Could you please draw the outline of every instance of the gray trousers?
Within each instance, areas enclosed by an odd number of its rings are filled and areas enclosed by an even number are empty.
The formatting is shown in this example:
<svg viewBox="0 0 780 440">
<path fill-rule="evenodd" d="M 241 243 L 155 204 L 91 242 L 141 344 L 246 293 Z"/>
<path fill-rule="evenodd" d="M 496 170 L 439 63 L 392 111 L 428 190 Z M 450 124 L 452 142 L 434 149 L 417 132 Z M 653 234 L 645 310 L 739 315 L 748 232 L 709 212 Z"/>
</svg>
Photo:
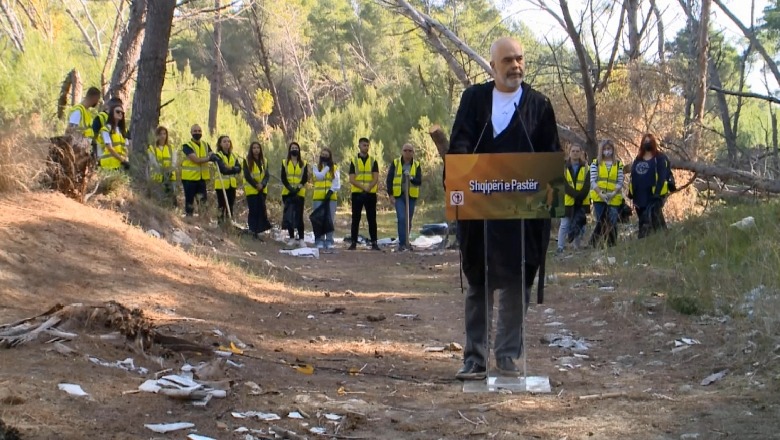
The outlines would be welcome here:
<svg viewBox="0 0 780 440">
<path fill-rule="evenodd" d="M 493 318 L 494 296 L 498 294 L 498 315 L 497 326 L 494 338 L 494 353 L 496 358 L 508 357 L 514 359 L 520 358 L 523 349 L 521 333 L 523 320 L 530 298 L 530 288 L 532 284 L 537 270 L 536 266 L 526 265 L 526 286 L 523 290 L 519 274 L 517 282 L 501 288 L 489 291 L 488 297 L 491 326 Z M 485 344 L 487 324 L 486 320 L 485 286 L 469 285 L 465 301 L 465 315 L 466 343 L 464 351 L 464 362 L 472 362 L 485 366 L 488 354 Z M 525 311 L 523 308 L 522 293 L 525 289 Z"/>
</svg>

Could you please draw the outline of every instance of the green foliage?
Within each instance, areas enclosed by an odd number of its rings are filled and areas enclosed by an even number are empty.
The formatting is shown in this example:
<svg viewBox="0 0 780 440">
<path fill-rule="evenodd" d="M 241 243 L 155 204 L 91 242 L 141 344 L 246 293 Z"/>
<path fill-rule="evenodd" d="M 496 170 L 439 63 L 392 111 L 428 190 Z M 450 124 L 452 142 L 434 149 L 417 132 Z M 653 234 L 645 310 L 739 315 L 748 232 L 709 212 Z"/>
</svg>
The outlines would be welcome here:
<svg viewBox="0 0 780 440">
<path fill-rule="evenodd" d="M 667 296 L 669 306 L 680 313 L 695 314 L 729 313 L 733 310 L 739 310 L 746 299 L 747 292 L 761 285 L 765 286 L 766 292 L 780 292 L 780 280 L 777 276 L 777 269 L 780 265 L 780 228 L 776 221 L 780 211 L 780 204 L 775 201 L 716 207 L 704 216 L 687 220 L 664 233 L 656 234 L 642 240 L 630 240 L 616 249 L 618 261 L 628 261 L 624 283 L 640 289 L 651 289 Z M 748 216 L 754 217 L 756 226 L 747 230 L 741 230 L 730 225 Z M 766 316 L 777 313 L 777 309 L 757 310 L 756 314 Z M 775 295 L 774 299 L 780 308 L 780 298 Z"/>
</svg>

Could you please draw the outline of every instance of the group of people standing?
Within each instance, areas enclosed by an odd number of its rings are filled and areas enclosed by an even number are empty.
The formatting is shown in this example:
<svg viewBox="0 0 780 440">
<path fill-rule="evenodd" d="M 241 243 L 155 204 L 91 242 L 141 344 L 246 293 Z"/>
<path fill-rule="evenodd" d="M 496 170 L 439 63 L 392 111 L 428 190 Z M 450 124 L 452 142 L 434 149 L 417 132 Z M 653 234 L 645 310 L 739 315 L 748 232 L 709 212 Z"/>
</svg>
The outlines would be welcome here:
<svg viewBox="0 0 780 440">
<path fill-rule="evenodd" d="M 563 252 L 566 243 L 572 243 L 575 248 L 580 247 L 591 206 L 596 222 L 589 244 L 594 247 L 604 242 L 613 247 L 617 240 L 618 225 L 627 207 L 623 196 L 624 176 L 624 166 L 616 156 L 615 145 L 610 139 L 600 142 L 597 157 L 588 165 L 583 147 L 574 143 L 569 149 L 564 172 L 566 181 L 565 196 L 565 215 L 561 220 L 558 236 L 558 253 Z M 655 135 L 648 133 L 642 137 L 639 149 L 631 167 L 627 197 L 632 200 L 638 219 L 638 237 L 643 238 L 652 232 L 667 228 L 662 209 L 669 193 L 675 190 L 669 158 L 659 150 L 659 144 Z"/>
<path fill-rule="evenodd" d="M 176 205 L 175 185 L 179 179 L 184 193 L 185 216 L 194 216 L 196 205 L 204 206 L 208 196 L 208 182 L 212 180 L 219 208 L 219 222 L 232 221 L 237 190 L 242 185 L 248 208 L 247 226 L 255 238 L 272 227 L 267 214 L 266 202 L 271 175 L 261 142 L 252 141 L 244 158 L 235 155 L 231 137 L 224 135 L 217 138 L 216 153 L 203 138 L 203 129 L 197 124 L 190 128 L 190 139 L 179 148 L 173 147 L 167 127 L 159 126 L 155 131 L 155 142 L 147 148 L 150 180 L 160 185 L 167 197 Z M 340 171 L 331 149 L 326 147 L 320 149 L 318 162 L 310 166 L 303 158 L 300 143 L 289 142 L 286 158 L 282 162 L 278 180 L 282 186 L 283 215 L 282 228 L 288 232 L 288 246 L 304 246 L 304 208 L 308 183 L 312 182 L 312 209 L 327 203 L 331 222 L 334 226 L 341 183 Z M 92 142 L 94 155 L 102 169 L 129 169 L 128 153 L 129 143 L 121 100 L 108 100 L 103 112 L 96 116 L 91 112 L 99 103 L 101 92 L 95 87 L 89 89 L 84 100 L 73 108 L 69 116 L 69 131 L 79 133 Z M 370 140 L 364 137 L 358 140 L 358 153 L 351 159 L 348 173 L 351 190 L 352 219 L 350 251 L 357 248 L 360 223 L 364 209 L 367 217 L 371 249 L 379 250 L 377 232 L 377 196 L 379 185 L 379 162 L 369 154 Z M 386 180 L 388 196 L 396 209 L 398 226 L 398 250 L 410 250 L 408 234 L 422 183 L 422 168 L 414 158 L 414 147 L 407 142 L 402 148 L 401 155 L 390 164 Z M 334 248 L 333 230 L 315 238 L 316 247 L 328 249 Z"/>
</svg>

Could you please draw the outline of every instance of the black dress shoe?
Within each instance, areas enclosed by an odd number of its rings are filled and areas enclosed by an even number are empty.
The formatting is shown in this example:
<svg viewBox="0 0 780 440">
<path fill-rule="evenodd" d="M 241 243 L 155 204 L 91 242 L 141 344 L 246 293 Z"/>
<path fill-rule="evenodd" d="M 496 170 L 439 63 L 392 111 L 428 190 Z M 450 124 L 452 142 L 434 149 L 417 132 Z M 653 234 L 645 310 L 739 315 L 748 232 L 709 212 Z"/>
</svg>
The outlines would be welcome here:
<svg viewBox="0 0 780 440">
<path fill-rule="evenodd" d="M 381 249 L 378 245 L 377 243 L 373 243 L 371 247 L 371 249 L 377 251 L 381 251 Z"/>
<path fill-rule="evenodd" d="M 476 363 L 472 361 L 466 361 L 456 374 L 456 378 L 460 380 L 481 380 L 485 379 L 486 375 L 486 370 L 485 366 Z"/>
<path fill-rule="evenodd" d="M 515 376 L 519 375 L 520 371 L 519 370 L 510 357 L 503 357 L 496 359 L 496 365 L 498 372 L 504 375 Z"/>
</svg>

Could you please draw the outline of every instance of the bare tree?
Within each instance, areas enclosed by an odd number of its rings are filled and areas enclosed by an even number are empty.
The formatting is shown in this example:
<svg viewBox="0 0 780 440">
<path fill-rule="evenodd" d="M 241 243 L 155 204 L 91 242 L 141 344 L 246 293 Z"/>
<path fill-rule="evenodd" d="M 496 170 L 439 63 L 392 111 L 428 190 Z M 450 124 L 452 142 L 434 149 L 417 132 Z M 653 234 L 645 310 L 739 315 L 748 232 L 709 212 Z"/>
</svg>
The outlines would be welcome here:
<svg viewBox="0 0 780 440">
<path fill-rule="evenodd" d="M 145 147 L 159 121 L 161 105 L 161 94 L 165 76 L 167 56 L 176 0 L 153 0 L 148 3 L 148 20 L 146 24 L 146 33 L 140 53 L 138 63 L 136 89 L 133 100 L 133 111 L 131 123 L 132 138 L 135 143 L 134 153 L 135 175 L 141 175 L 145 169 Z"/>
<path fill-rule="evenodd" d="M 689 154 L 691 158 L 696 159 L 700 147 L 707 90 L 707 75 L 709 63 L 709 20 L 712 0 L 702 0 L 699 22 L 699 31 L 696 44 L 698 74 L 696 81 L 694 104 L 694 115 L 691 127 L 691 141 L 689 145 Z"/>
<path fill-rule="evenodd" d="M 222 66 L 223 62 L 221 50 L 222 38 L 221 9 L 221 0 L 215 0 L 215 14 L 213 34 L 213 68 L 210 80 L 210 98 L 208 120 L 208 124 L 209 134 L 213 137 L 216 130 L 220 90 L 222 78 Z"/>
<path fill-rule="evenodd" d="M 272 95 L 276 111 L 283 130 L 286 134 L 291 135 L 288 131 L 287 121 L 281 106 L 279 94 L 272 74 L 270 57 L 266 42 L 267 38 L 265 28 L 267 25 L 267 16 L 263 13 L 258 5 L 253 5 L 250 11 L 250 21 L 252 25 L 252 30 L 259 49 L 260 62 L 262 67 L 262 72 L 269 90 Z"/>
<path fill-rule="evenodd" d="M 107 93 L 108 97 L 119 97 L 123 102 L 127 103 L 130 92 L 131 80 L 136 72 L 136 67 L 139 59 L 142 43 L 144 39 L 144 31 L 147 7 L 147 0 L 132 0 L 128 22 L 120 41 L 116 63 L 113 71 L 111 81 Z"/>
<path fill-rule="evenodd" d="M 112 35 L 101 73 L 101 89 L 106 95 L 107 79 L 108 71 L 115 59 L 124 21 L 123 20 L 124 8 L 126 3 L 124 0 L 120 0 L 118 3 L 117 10 L 114 22 Z"/>
<path fill-rule="evenodd" d="M 9 4 L 8 0 L 0 0 L 0 24 L 0 28 L 9 38 L 17 50 L 24 53 L 25 46 L 24 48 L 25 34 L 24 29 L 17 17 L 16 13 L 11 4 Z"/>
</svg>

